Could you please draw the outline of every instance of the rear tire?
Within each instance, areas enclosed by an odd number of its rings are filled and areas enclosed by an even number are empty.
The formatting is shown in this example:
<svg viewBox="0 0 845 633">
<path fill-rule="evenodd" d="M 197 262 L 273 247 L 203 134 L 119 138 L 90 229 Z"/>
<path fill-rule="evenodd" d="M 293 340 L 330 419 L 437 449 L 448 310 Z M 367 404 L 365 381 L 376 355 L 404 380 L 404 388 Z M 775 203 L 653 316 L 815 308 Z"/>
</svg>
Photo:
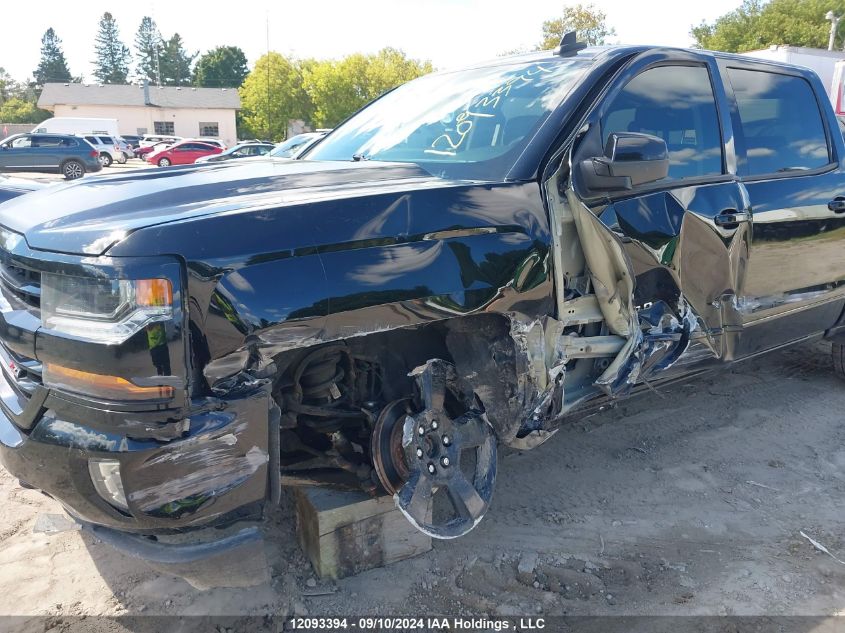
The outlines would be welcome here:
<svg viewBox="0 0 845 633">
<path fill-rule="evenodd" d="M 845 343 L 836 341 L 833 341 L 832 346 L 832 352 L 834 371 L 837 376 L 843 380 L 845 380 Z"/>
<path fill-rule="evenodd" d="M 107 153 L 100 153 L 100 160 L 103 167 L 110 167 L 113 162 L 111 155 Z"/>
<path fill-rule="evenodd" d="M 126 153 L 122 152 L 121 151 L 118 161 L 119 164 L 126 164 L 128 157 Z"/>
<path fill-rule="evenodd" d="M 167 167 L 171 165 L 171 161 L 167 158 L 161 158 L 157 163 L 159 167 Z"/>
<path fill-rule="evenodd" d="M 61 172 L 67 180 L 72 180 L 80 178 L 85 174 L 85 167 L 83 163 L 77 160 L 68 160 L 61 165 Z"/>
</svg>

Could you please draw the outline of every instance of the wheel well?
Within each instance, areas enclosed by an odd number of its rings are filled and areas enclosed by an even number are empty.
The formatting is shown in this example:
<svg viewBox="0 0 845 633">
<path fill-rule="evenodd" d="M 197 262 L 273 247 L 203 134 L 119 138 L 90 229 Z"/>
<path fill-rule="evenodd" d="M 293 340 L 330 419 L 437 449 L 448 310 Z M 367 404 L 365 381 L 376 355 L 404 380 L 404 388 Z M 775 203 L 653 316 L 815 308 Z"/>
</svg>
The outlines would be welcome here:
<svg viewBox="0 0 845 633">
<path fill-rule="evenodd" d="M 497 435 L 508 438 L 515 436 L 521 421 L 520 412 L 523 401 L 519 396 L 516 350 L 510 335 L 510 320 L 504 315 L 485 314 L 451 319 L 418 327 L 381 332 L 283 353 L 273 359 L 276 368 L 272 393 L 281 410 L 281 468 L 289 483 L 329 479 L 372 489 L 377 485 L 372 466 L 370 445 L 373 429 L 381 411 L 398 400 L 406 399 L 411 407 L 416 395 L 415 380 L 409 373 L 432 359 L 442 359 L 455 366 L 458 377 L 466 387 L 465 396 L 469 399 L 475 393 Z"/>
<path fill-rule="evenodd" d="M 445 320 L 413 328 L 405 328 L 355 337 L 332 343 L 282 353 L 274 359 L 277 370 L 273 394 L 279 394 L 279 388 L 306 356 L 323 347 L 343 345 L 353 358 L 365 360 L 378 365 L 383 381 L 383 397 L 388 400 L 410 396 L 414 390 L 414 380 L 407 374 L 433 357 L 446 360 L 456 365 L 459 375 L 476 391 L 485 407 L 501 397 L 501 389 L 511 398 L 516 379 L 516 350 L 510 335 L 510 319 L 501 314 L 483 314 Z"/>
</svg>

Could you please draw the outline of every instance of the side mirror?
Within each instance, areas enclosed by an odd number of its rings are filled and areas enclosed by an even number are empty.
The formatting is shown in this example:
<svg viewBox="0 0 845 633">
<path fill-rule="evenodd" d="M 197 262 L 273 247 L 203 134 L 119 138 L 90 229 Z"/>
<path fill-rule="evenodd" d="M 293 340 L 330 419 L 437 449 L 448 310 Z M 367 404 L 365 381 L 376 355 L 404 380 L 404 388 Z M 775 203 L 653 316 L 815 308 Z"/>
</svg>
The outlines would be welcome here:
<svg viewBox="0 0 845 633">
<path fill-rule="evenodd" d="M 668 176 L 669 166 L 669 155 L 667 146 L 664 140 L 653 135 L 631 132 L 616 132 L 609 135 L 603 156 L 588 159 L 580 162 L 580 174 L 586 187 L 594 192 L 628 190 L 639 185 L 658 181 Z"/>
</svg>

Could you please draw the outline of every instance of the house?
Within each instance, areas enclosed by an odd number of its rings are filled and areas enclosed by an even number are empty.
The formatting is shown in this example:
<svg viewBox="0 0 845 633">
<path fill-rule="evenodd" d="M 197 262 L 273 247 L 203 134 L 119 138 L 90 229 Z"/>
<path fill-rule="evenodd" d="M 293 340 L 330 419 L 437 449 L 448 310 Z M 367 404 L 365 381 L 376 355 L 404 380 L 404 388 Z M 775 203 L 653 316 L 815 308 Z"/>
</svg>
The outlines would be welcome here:
<svg viewBox="0 0 845 633">
<path fill-rule="evenodd" d="M 163 134 L 190 137 L 206 136 L 219 138 L 230 146 L 237 142 L 236 113 L 241 106 L 237 89 L 151 86 L 147 84 L 138 85 L 64 83 L 49 83 L 44 85 L 37 106 L 53 113 L 57 117 L 117 118 L 120 132 L 124 134 Z"/>
</svg>

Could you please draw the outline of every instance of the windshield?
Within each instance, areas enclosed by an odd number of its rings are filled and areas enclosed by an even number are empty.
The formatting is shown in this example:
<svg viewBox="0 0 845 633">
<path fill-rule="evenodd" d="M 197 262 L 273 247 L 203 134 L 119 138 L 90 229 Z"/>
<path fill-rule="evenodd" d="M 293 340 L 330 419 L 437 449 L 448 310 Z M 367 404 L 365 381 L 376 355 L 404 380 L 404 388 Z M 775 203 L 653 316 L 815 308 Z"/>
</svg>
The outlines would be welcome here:
<svg viewBox="0 0 845 633">
<path fill-rule="evenodd" d="M 280 144 L 275 149 L 270 152 L 270 156 L 287 158 L 292 157 L 301 147 L 320 136 L 317 134 L 307 133 L 294 136 Z"/>
<path fill-rule="evenodd" d="M 305 160 L 373 160 L 417 163 L 432 174 L 454 178 L 503 179 L 527 143 L 593 60 L 573 58 L 517 63 L 427 76 L 403 85 L 370 105 L 342 125 L 305 156 Z"/>
</svg>

